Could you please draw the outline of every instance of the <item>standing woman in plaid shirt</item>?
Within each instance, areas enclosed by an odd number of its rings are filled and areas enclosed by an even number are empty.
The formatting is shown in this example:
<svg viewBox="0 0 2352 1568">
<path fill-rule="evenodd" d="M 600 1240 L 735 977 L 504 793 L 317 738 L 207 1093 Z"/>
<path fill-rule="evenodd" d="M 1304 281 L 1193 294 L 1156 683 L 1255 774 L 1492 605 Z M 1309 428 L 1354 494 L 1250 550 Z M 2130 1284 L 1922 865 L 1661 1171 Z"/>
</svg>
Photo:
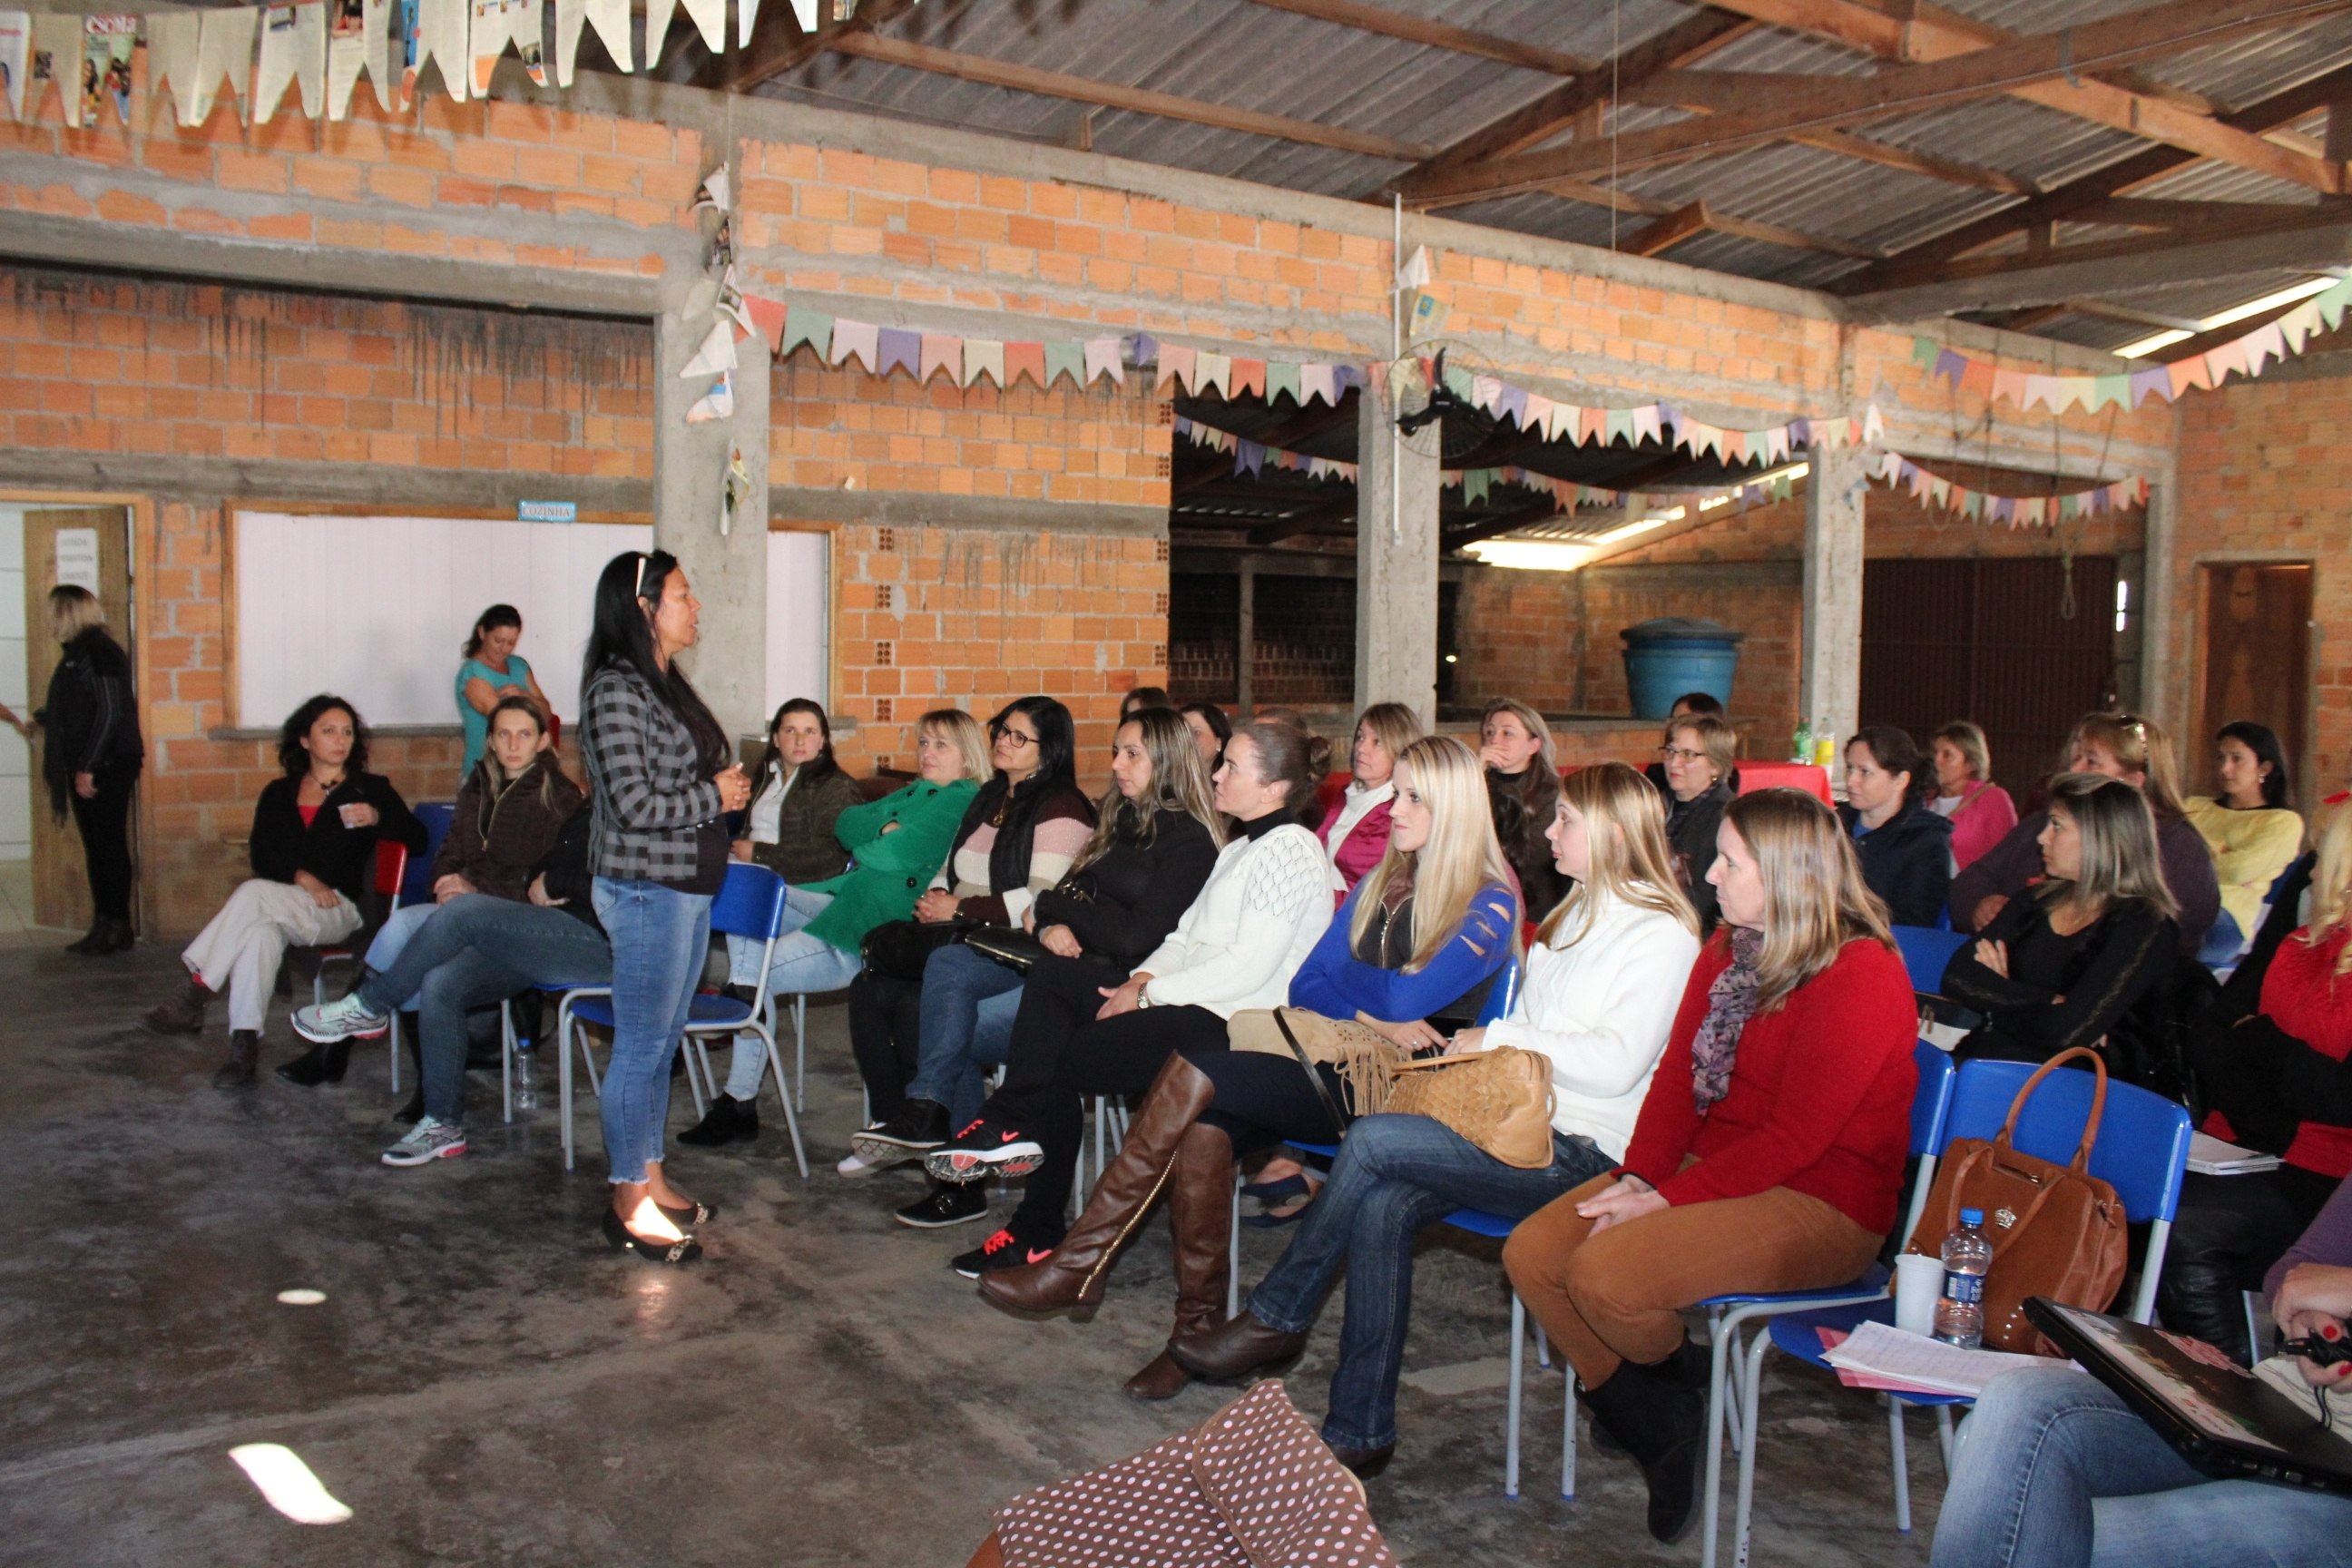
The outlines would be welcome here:
<svg viewBox="0 0 2352 1568">
<path fill-rule="evenodd" d="M 708 948 L 711 899 L 722 883 L 730 848 L 722 816 L 747 805 L 750 786 L 719 724 L 674 661 L 697 641 L 699 605 L 672 555 L 627 552 L 610 561 L 598 581 L 584 663 L 581 743 L 594 798 L 590 857 L 594 910 L 611 939 L 614 965 L 612 997 L 616 1026 L 600 1107 L 614 1200 L 602 1225 L 608 1243 L 656 1262 L 682 1263 L 699 1254 L 687 1226 L 709 1214 L 666 1182 L 662 1163 L 671 1066 Z"/>
</svg>

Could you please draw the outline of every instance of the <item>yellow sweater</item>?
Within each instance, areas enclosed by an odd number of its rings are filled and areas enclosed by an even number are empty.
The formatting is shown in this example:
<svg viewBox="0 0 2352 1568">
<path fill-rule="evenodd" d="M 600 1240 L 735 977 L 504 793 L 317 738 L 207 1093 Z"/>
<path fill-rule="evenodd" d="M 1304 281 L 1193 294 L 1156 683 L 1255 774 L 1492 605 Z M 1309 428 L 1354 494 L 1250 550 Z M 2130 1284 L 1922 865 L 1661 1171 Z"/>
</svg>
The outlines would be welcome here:
<svg viewBox="0 0 2352 1568">
<path fill-rule="evenodd" d="M 2263 902 L 2273 882 L 2301 853 L 2304 825 L 2299 814 L 2280 808 L 2232 809 L 2210 797 L 2195 796 L 2185 802 L 2188 819 L 2207 843 L 2213 856 L 2222 907 L 2236 920 L 2242 934 L 2249 939 L 2254 934 Z"/>
</svg>

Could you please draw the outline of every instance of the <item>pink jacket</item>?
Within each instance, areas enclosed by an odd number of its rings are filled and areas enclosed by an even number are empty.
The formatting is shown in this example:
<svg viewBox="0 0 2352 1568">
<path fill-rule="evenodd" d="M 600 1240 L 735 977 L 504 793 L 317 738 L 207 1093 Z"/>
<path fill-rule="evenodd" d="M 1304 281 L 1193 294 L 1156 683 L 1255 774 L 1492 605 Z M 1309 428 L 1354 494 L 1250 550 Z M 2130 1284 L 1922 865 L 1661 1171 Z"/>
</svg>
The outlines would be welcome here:
<svg viewBox="0 0 2352 1568">
<path fill-rule="evenodd" d="M 1344 840 L 1335 847 L 1328 837 L 1340 816 L 1336 807 L 1328 813 L 1319 835 L 1327 853 L 1346 884 L 1339 897 L 1343 898 L 1384 855 L 1390 836 L 1391 803 L 1384 801 L 1375 805 L 1355 823 Z"/>
<path fill-rule="evenodd" d="M 2004 789 L 1989 782 L 1972 782 L 1959 808 L 1951 816 L 1952 827 L 1951 851 L 1956 869 L 1964 869 L 2001 840 L 2020 819 L 2012 800 Z"/>
</svg>

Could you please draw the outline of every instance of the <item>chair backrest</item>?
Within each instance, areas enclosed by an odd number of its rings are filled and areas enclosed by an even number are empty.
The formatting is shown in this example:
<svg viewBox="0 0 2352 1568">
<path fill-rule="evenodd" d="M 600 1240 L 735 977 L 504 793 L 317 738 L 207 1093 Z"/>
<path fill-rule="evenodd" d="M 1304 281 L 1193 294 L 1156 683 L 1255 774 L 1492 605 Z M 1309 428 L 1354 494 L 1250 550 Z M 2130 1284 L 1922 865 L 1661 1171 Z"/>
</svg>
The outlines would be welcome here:
<svg viewBox="0 0 2352 1568">
<path fill-rule="evenodd" d="M 2090 1173 L 2114 1185 L 2130 1220 L 2170 1222 L 2178 1207 L 2191 1132 L 2189 1115 L 2182 1106 L 2147 1090 L 2111 1079 L 2098 1135 L 2088 1163 Z M 2019 1122 L 2014 1142 L 2019 1151 L 2063 1163 L 2071 1160 L 2080 1139 L 2095 1085 L 2093 1074 L 2069 1068 L 2051 1074 L 2036 1089 Z M 2038 1064 L 1975 1059 L 1959 1065 L 1945 1138 L 1994 1138 L 2006 1120 L 2011 1103 Z"/>
<path fill-rule="evenodd" d="M 426 842 L 422 851 L 409 860 L 409 874 L 399 889 L 402 903 L 422 902 L 431 897 L 432 868 L 449 832 L 454 819 L 454 802 L 419 802 L 411 810 L 426 832 Z"/>
<path fill-rule="evenodd" d="M 1522 972 L 1521 959 L 1514 952 L 1496 973 L 1475 1020 L 1477 1026 L 1482 1026 L 1495 1023 L 1507 1016 L 1514 1004 Z"/>
<path fill-rule="evenodd" d="M 1909 1153 L 1916 1158 L 1936 1155 L 1943 1147 L 1946 1125 L 1953 1104 L 1957 1069 L 1951 1055 L 1924 1038 L 1915 1043 L 1915 1062 L 1917 1071 L 1917 1085 L 1912 1108 Z"/>
<path fill-rule="evenodd" d="M 409 847 L 400 840 L 380 837 L 375 846 L 374 890 L 379 896 L 390 900 L 396 907 L 404 899 L 404 882 L 409 861 Z"/>
<path fill-rule="evenodd" d="M 1339 808 L 1353 776 L 1350 772 L 1328 772 L 1317 785 L 1315 799 L 1319 814 L 1318 821 L 1328 821 Z"/>
<path fill-rule="evenodd" d="M 777 934 L 785 907 L 787 886 L 783 878 L 771 868 L 753 862 L 730 860 L 722 886 L 712 904 L 709 925 L 714 933 L 740 936 L 764 942 Z"/>
<path fill-rule="evenodd" d="M 1965 934 L 1928 928 L 1898 925 L 1892 928 L 1892 935 L 1904 960 L 1915 993 L 1934 994 L 1939 993 L 1943 975 L 1954 954 L 1970 939 Z"/>
</svg>

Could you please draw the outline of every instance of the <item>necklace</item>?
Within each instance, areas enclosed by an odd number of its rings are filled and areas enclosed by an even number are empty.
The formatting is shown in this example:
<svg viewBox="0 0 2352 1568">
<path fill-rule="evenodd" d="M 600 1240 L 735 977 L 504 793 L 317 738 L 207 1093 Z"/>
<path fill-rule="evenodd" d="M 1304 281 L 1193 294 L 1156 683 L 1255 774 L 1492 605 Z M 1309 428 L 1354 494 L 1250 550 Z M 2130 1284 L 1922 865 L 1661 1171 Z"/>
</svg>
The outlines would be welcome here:
<svg viewBox="0 0 2352 1568">
<path fill-rule="evenodd" d="M 331 779 L 322 778 L 314 768 L 309 774 L 310 782 L 317 786 L 322 795 L 330 793 L 345 780 L 340 773 Z"/>
</svg>

